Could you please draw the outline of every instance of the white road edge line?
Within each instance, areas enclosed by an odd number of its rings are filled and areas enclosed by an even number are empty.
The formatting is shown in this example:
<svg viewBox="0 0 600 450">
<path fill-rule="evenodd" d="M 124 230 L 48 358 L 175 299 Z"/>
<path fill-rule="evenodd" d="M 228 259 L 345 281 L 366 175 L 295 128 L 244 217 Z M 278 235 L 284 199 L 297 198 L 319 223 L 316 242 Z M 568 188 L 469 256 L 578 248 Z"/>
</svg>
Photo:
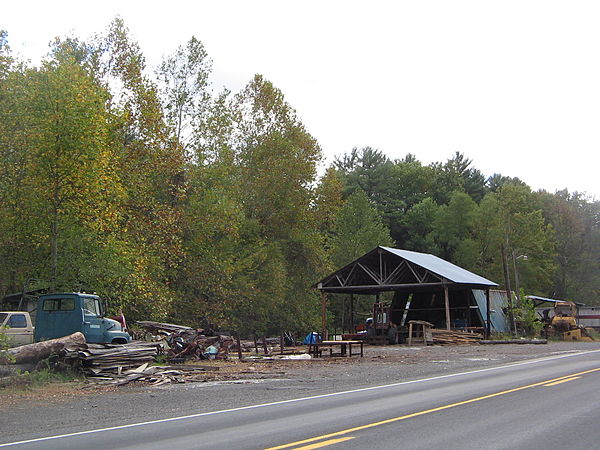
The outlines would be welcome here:
<svg viewBox="0 0 600 450">
<path fill-rule="evenodd" d="M 157 424 L 232 412 L 259 408 L 316 399 L 381 389 L 416 383 L 436 380 L 509 368 L 518 366 L 538 363 L 547 361 L 600 352 L 599 350 L 586 351 L 547 357 L 539 358 L 493 367 L 464 372 L 426 378 L 364 388 L 287 400 L 247 406 L 223 410 L 200 413 L 182 416 L 117 426 L 58 435 L 0 444 L 0 447 L 14 446 L 31 443 L 96 433 Z"/>
</svg>

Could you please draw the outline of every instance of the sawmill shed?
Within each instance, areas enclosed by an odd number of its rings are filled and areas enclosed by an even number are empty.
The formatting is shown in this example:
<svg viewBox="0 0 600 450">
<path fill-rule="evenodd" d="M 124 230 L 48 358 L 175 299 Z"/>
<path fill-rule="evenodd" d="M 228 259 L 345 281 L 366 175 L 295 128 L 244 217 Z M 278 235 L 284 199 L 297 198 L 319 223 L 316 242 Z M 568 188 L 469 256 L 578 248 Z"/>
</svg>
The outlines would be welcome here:
<svg viewBox="0 0 600 450">
<path fill-rule="evenodd" d="M 352 262 L 327 276 L 314 286 L 322 293 L 323 334 L 327 336 L 326 323 L 326 305 L 329 297 L 333 294 L 345 294 L 352 304 L 354 295 L 373 295 L 374 303 L 378 303 L 381 295 L 386 292 L 394 293 L 388 308 L 389 320 L 396 325 L 400 326 L 411 320 L 418 320 L 430 322 L 437 328 L 450 329 L 479 329 L 489 335 L 491 331 L 507 331 L 507 325 L 502 308 L 504 303 L 502 292 L 493 289 L 499 286 L 495 283 L 431 254 L 378 246 Z"/>
</svg>

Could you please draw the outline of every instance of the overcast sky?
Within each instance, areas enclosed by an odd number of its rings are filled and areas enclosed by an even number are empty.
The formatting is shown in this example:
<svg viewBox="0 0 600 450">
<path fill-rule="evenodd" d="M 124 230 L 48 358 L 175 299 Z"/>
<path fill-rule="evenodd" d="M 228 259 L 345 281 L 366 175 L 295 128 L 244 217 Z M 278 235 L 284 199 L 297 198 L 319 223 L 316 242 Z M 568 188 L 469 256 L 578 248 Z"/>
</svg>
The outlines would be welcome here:
<svg viewBox="0 0 600 450">
<path fill-rule="evenodd" d="M 521 178 L 535 189 L 583 191 L 600 200 L 599 162 L 600 136 L 600 1 L 457 1 L 282 1 L 112 1 L 7 1 L 1 8 L 0 28 L 8 31 L 11 48 L 36 63 L 45 52 L 52 37 L 74 34 L 83 39 L 104 30 L 116 14 L 121 16 L 152 65 L 194 36 L 202 41 L 214 63 L 214 85 L 238 91 L 258 72 L 274 83 L 283 93 L 321 145 L 328 162 L 355 147 L 370 146 L 381 150 L 394 160 L 412 152 L 423 163 L 448 160 L 456 150 L 466 154 L 487 177 L 496 172 Z"/>
</svg>

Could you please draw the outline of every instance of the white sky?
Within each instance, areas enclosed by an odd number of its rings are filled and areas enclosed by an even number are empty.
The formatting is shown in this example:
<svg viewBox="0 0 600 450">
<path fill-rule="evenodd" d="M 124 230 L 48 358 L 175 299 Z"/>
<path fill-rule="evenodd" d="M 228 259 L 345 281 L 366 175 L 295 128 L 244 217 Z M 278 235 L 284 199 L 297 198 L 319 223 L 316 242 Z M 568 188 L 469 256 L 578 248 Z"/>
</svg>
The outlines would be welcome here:
<svg viewBox="0 0 600 450">
<path fill-rule="evenodd" d="M 535 189 L 582 191 L 600 200 L 599 164 L 600 160 L 600 1 L 482 1 L 340 1 L 326 0 L 282 1 L 132 1 L 6 1 L 0 11 L 0 28 L 8 31 L 11 48 L 37 63 L 52 38 L 72 33 L 83 39 L 103 31 L 116 15 L 121 15 L 151 65 L 195 35 L 204 44 L 214 63 L 214 84 L 238 91 L 258 72 L 278 86 L 322 147 L 328 162 L 357 146 L 371 146 L 396 159 L 413 152 L 422 163 L 447 160 L 456 150 L 466 154 L 487 177 L 495 172 L 519 177 Z"/>
</svg>

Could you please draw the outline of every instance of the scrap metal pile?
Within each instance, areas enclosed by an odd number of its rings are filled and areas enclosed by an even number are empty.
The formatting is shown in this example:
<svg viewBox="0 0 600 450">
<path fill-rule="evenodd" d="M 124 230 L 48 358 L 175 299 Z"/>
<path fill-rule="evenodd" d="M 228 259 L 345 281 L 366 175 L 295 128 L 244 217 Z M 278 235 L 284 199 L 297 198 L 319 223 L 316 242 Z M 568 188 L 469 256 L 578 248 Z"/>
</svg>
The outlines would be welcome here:
<svg viewBox="0 0 600 450">
<path fill-rule="evenodd" d="M 237 350 L 237 342 L 231 335 L 206 332 L 202 329 L 194 329 L 190 327 L 166 323 L 147 321 L 139 321 L 135 323 L 143 329 L 143 339 L 156 342 L 163 342 L 168 362 L 180 363 L 190 359 L 202 360 L 209 359 L 228 359 L 230 353 Z M 281 337 L 263 338 L 254 341 L 244 340 L 240 341 L 241 352 L 260 352 L 264 355 L 281 354 L 292 354 L 297 353 L 296 347 L 285 347 Z"/>
<path fill-rule="evenodd" d="M 212 359 L 227 359 L 231 348 L 234 342 L 233 337 L 226 335 L 210 335 L 204 334 L 204 330 L 200 329 L 196 330 L 190 327 L 171 324 L 147 321 L 137 321 L 137 325 L 141 327 L 145 333 L 145 339 L 157 342 L 162 342 L 168 361 L 176 363 L 183 362 L 189 358 L 201 360 Z"/>
</svg>

